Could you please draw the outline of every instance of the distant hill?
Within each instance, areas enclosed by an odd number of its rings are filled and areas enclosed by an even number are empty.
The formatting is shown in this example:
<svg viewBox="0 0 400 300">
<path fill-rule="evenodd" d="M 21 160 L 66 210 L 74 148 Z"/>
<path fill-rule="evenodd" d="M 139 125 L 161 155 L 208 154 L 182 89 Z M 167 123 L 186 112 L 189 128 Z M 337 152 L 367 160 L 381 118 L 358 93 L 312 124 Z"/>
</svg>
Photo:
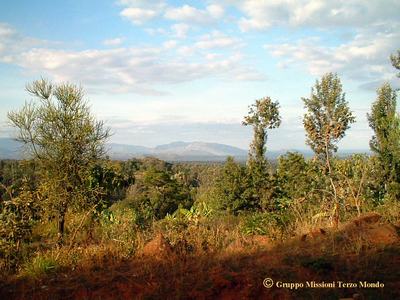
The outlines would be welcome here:
<svg viewBox="0 0 400 300">
<path fill-rule="evenodd" d="M 243 149 L 224 144 L 200 142 L 185 142 L 180 141 L 167 144 L 160 145 L 153 148 L 141 146 L 124 144 L 111 143 L 107 145 L 107 153 L 111 159 L 126 160 L 134 157 L 138 158 L 146 156 L 150 156 L 169 161 L 224 161 L 228 156 L 232 156 L 239 161 L 245 161 L 247 158 L 247 151 Z M 7 138 L 0 138 L 0 159 L 20 159 L 23 157 L 21 144 L 13 139 Z M 282 149 L 277 151 L 268 151 L 267 155 L 269 159 L 274 160 L 289 151 L 296 151 L 301 153 L 306 157 L 312 157 L 313 153 L 311 150 Z M 366 150 L 344 150 L 339 152 L 339 156 L 348 156 L 354 153 L 370 153 Z"/>
<path fill-rule="evenodd" d="M 164 160 L 181 161 L 218 161 L 225 160 L 227 156 L 233 156 L 238 159 L 245 159 L 247 155 L 247 151 L 239 148 L 223 144 L 199 142 L 173 142 L 173 143 L 161 145 L 153 148 L 141 146 L 124 144 L 111 143 L 106 145 L 107 153 L 110 158 L 122 160 L 129 159 L 135 157 L 153 156 Z M 9 138 L 0 138 L 0 159 L 20 159 L 23 157 L 21 143 Z"/>
<path fill-rule="evenodd" d="M 161 159 L 173 161 L 218 161 L 225 160 L 227 156 L 233 156 L 239 159 L 245 159 L 247 155 L 247 151 L 239 148 L 227 145 L 215 143 L 195 142 L 175 142 L 167 144 L 161 145 L 151 148 L 136 146 L 130 146 L 118 144 L 110 144 L 111 148 L 109 153 L 110 157 L 120 159 L 126 159 L 137 156 L 153 156 Z"/>
<path fill-rule="evenodd" d="M 108 149 L 107 154 L 113 159 L 125 160 L 133 157 L 149 155 L 151 154 L 151 148 L 146 147 L 142 146 L 129 145 L 123 144 L 111 143 L 106 145 L 107 151 Z"/>
<path fill-rule="evenodd" d="M 17 159 L 21 158 L 22 154 L 22 144 L 10 138 L 0 138 L 0 159 Z"/>
</svg>

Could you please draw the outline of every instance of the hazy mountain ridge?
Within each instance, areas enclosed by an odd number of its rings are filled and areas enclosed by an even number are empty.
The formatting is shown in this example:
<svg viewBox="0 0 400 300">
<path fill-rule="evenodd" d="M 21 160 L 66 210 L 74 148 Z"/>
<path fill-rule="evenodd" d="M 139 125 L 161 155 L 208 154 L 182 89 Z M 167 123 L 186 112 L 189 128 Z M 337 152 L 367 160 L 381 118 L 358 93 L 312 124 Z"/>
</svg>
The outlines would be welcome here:
<svg viewBox="0 0 400 300">
<path fill-rule="evenodd" d="M 111 159 L 124 160 L 136 157 L 153 156 L 164 160 L 173 161 L 224 161 L 228 156 L 232 156 L 239 160 L 243 161 L 247 159 L 247 151 L 243 149 L 225 144 L 201 142 L 200 141 L 192 142 L 185 142 L 179 141 L 161 145 L 152 148 L 149 147 L 125 144 L 112 143 L 106 144 L 107 154 Z M 0 159 L 20 159 L 23 157 L 22 152 L 22 144 L 10 138 L 0 138 Z M 309 150 L 283 149 L 281 150 L 268 150 L 267 155 L 269 159 L 275 159 L 289 151 L 302 153 L 306 157 L 313 157 L 313 152 Z M 348 156 L 354 153 L 369 153 L 369 150 L 344 150 L 339 152 L 339 156 Z"/>
<path fill-rule="evenodd" d="M 239 148 L 223 144 L 199 142 L 172 142 L 172 143 L 160 145 L 153 148 L 137 146 L 133 146 L 117 144 L 110 144 L 111 148 L 109 154 L 111 158 L 126 159 L 135 156 L 153 156 L 167 160 L 222 160 L 229 156 L 233 156 L 239 158 L 245 158 L 247 154 L 247 151 Z"/>
<path fill-rule="evenodd" d="M 214 161 L 223 160 L 228 156 L 233 156 L 240 159 L 244 159 L 247 155 L 247 151 L 239 148 L 223 144 L 200 142 L 174 142 L 172 143 L 160 145 L 153 148 L 141 146 L 115 143 L 110 143 L 106 145 L 107 153 L 110 158 L 123 160 L 135 157 L 152 156 L 167 160 L 209 160 Z M 22 144 L 10 138 L 0 138 L 0 159 L 22 159 Z"/>
</svg>

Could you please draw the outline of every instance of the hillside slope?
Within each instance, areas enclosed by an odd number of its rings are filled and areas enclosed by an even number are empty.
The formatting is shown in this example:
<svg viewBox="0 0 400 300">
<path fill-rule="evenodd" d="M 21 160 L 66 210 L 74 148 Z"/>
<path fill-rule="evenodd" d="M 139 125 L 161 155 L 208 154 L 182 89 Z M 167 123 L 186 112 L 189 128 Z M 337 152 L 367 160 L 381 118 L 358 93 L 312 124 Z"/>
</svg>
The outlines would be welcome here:
<svg viewBox="0 0 400 300">
<path fill-rule="evenodd" d="M 172 246 L 167 239 L 159 235 L 149 242 L 135 258 L 116 262 L 112 256 L 97 254 L 96 259 L 91 262 L 82 263 L 74 270 L 66 268 L 34 280 L 24 277 L 5 280 L 0 287 L 0 296 L 4 299 L 65 299 L 195 299 L 336 299 L 347 298 L 357 295 L 358 299 L 400 299 L 400 272 L 397 267 L 400 263 L 400 250 L 399 227 L 380 221 L 376 214 L 371 214 L 346 223 L 337 231 L 327 229 L 315 231 L 290 239 L 283 243 L 275 243 L 259 236 L 248 237 L 244 240 L 233 241 L 232 246 L 219 253 L 193 253 L 180 247 Z M 263 280 L 270 277 L 275 283 L 269 288 L 263 286 Z M 296 288 L 294 284 L 303 284 Z M 348 286 L 342 287 L 345 282 Z"/>
</svg>

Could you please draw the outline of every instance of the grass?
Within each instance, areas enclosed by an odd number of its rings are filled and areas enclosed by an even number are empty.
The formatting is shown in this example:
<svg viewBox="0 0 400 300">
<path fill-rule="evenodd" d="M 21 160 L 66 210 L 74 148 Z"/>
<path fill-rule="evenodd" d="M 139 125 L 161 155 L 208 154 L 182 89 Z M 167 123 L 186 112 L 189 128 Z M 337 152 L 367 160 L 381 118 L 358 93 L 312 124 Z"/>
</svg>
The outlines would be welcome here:
<svg viewBox="0 0 400 300">
<path fill-rule="evenodd" d="M 193 298 L 259 298 L 296 299 L 300 298 L 321 299 L 335 299 L 359 292 L 367 299 L 400 297 L 398 279 L 400 274 L 393 271 L 393 267 L 399 263 L 400 241 L 383 245 L 374 244 L 362 237 L 362 232 L 348 232 L 344 229 L 338 231 L 330 230 L 314 235 L 315 223 L 308 225 L 308 237 L 302 240 L 302 235 L 294 235 L 289 232 L 306 232 L 304 222 L 302 228 L 282 227 L 259 216 L 254 217 L 246 215 L 238 216 L 219 214 L 196 219 L 168 218 L 154 223 L 145 230 L 139 230 L 126 214 L 115 211 L 111 222 L 87 222 L 73 244 L 69 243 L 73 230 L 68 230 L 65 246 L 59 248 L 51 247 L 52 239 L 41 240 L 46 245 L 38 245 L 35 256 L 26 258 L 21 270 L 14 276 L 3 279 L 0 288 L 0 298 L 25 298 L 62 299 L 67 295 L 71 298 L 172 298 L 182 299 Z M 292 282 L 310 280 L 330 281 L 334 280 L 349 281 L 356 280 L 385 281 L 385 290 L 335 289 L 293 290 L 263 287 L 262 280 L 267 277 Z M 168 250 L 155 248 L 157 252 L 168 251 L 163 255 L 146 255 L 145 245 L 161 234 L 168 245 Z M 80 215 L 70 216 L 70 224 L 78 223 Z M 56 223 L 50 223 L 45 226 L 48 233 Z M 252 230 L 263 225 L 266 231 Z M 387 218 L 383 218 L 383 224 L 388 224 Z"/>
<path fill-rule="evenodd" d="M 24 275 L 33 279 L 37 279 L 42 277 L 51 273 L 55 273 L 59 267 L 59 265 L 54 257 L 46 256 L 40 253 L 31 260 L 26 263 L 23 268 L 22 273 Z"/>
</svg>

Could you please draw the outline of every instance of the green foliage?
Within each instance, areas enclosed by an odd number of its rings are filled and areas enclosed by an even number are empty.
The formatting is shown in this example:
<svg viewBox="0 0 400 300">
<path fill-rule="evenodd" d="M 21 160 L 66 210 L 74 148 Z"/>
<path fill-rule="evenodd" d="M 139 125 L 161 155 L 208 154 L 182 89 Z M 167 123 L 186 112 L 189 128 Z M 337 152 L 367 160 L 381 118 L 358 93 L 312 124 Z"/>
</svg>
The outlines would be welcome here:
<svg viewBox="0 0 400 300">
<path fill-rule="evenodd" d="M 294 199 L 301 198 L 306 196 L 309 190 L 310 178 L 308 172 L 308 165 L 303 155 L 299 153 L 293 152 L 288 152 L 285 156 L 280 156 L 278 160 L 278 164 L 276 173 L 278 180 L 280 189 L 284 196 L 290 199 Z"/>
<path fill-rule="evenodd" d="M 302 98 L 307 112 L 304 116 L 303 122 L 307 137 L 306 142 L 312 148 L 320 162 L 325 164 L 326 175 L 329 178 L 334 206 L 332 217 L 333 224 L 337 227 L 339 220 L 339 201 L 336 187 L 334 181 L 334 170 L 331 165 L 331 158 L 333 153 L 337 151 L 337 143 L 345 136 L 345 132 L 350 126 L 350 124 L 355 122 L 355 118 L 349 108 L 343 92 L 342 94 L 342 85 L 338 76 L 332 73 L 328 73 L 322 77 L 320 82 L 317 80 L 314 88 L 312 89 L 310 98 Z"/>
<path fill-rule="evenodd" d="M 181 218 L 185 219 L 189 222 L 192 222 L 196 224 L 198 223 L 199 219 L 208 217 L 212 214 L 213 210 L 205 203 L 198 203 L 194 205 L 189 209 L 182 208 L 178 208 L 172 215 L 167 214 L 166 219 L 172 219 Z"/>
<path fill-rule="evenodd" d="M 102 206 L 99 205 L 98 209 L 109 206 L 117 200 L 120 200 L 124 198 L 126 190 L 130 185 L 134 183 L 134 174 L 130 173 L 124 175 L 120 169 L 118 165 L 105 161 L 105 162 L 96 164 L 91 171 L 91 175 L 89 181 L 90 188 L 94 190 L 98 190 L 99 194 L 97 197 L 99 202 L 102 202 Z"/>
<path fill-rule="evenodd" d="M 254 134 L 252 143 L 250 147 L 249 158 L 249 164 L 253 162 L 257 164 L 264 164 L 266 159 L 265 157 L 267 136 L 267 129 L 271 129 L 279 127 L 281 122 L 281 118 L 279 114 L 279 102 L 273 102 L 270 97 L 266 97 L 255 101 L 257 102 L 249 107 L 249 111 L 242 124 L 246 126 L 250 125 L 253 126 Z"/>
<path fill-rule="evenodd" d="M 370 148 L 377 155 L 380 165 L 380 170 L 379 174 L 380 186 L 384 188 L 384 192 L 387 193 L 396 198 L 400 195 L 400 121 L 396 111 L 397 101 L 395 92 L 387 83 L 378 89 L 378 99 L 372 104 L 371 113 L 367 115 L 370 127 L 374 130 L 374 134 L 370 142 Z"/>
<path fill-rule="evenodd" d="M 249 107 L 249 111 L 242 124 L 246 126 L 249 125 L 253 126 L 254 135 L 252 143 L 250 146 L 249 156 L 247 166 L 248 187 L 245 196 L 251 205 L 249 208 L 259 207 L 265 209 L 270 209 L 275 195 L 275 186 L 274 179 L 269 176 L 269 167 L 267 159 L 265 155 L 266 153 L 267 129 L 273 129 L 279 127 L 281 122 L 281 118 L 279 114 L 279 102 L 273 102 L 269 96 L 258 100 L 253 105 Z"/>
<path fill-rule="evenodd" d="M 8 268 L 16 265 L 22 257 L 21 251 L 23 243 L 30 240 L 33 226 L 36 223 L 40 209 L 37 205 L 37 194 L 33 193 L 25 186 L 24 186 L 17 197 L 0 202 L 0 257 L 3 261 L 4 267 Z"/>
<path fill-rule="evenodd" d="M 188 208 L 192 205 L 193 200 L 188 189 L 186 188 L 175 179 L 171 171 L 169 171 L 162 165 L 158 164 L 152 165 L 144 166 L 144 170 L 138 172 L 136 176 L 136 181 L 130 190 L 127 201 L 145 220 L 160 219 L 164 218 L 168 214 L 172 214 L 180 206 Z"/>
<path fill-rule="evenodd" d="M 30 190 L 35 190 L 38 185 L 38 175 L 37 164 L 32 160 L 23 160 L 19 161 L 9 160 L 0 160 L 0 199 L 7 200 L 11 200 L 14 196 L 15 198 L 24 186 L 25 190 L 28 186 Z"/>
<path fill-rule="evenodd" d="M 247 235 L 265 235 L 273 239 L 279 239 L 282 231 L 285 226 L 287 221 L 283 215 L 275 213 L 255 212 L 257 213 L 247 214 L 242 216 L 243 218 L 241 222 L 240 227 L 241 232 Z"/>
<path fill-rule="evenodd" d="M 30 277 L 35 279 L 38 278 L 42 277 L 42 276 L 56 271 L 58 267 L 59 267 L 57 262 L 54 258 L 40 255 L 37 255 L 30 261 L 25 264 L 23 268 L 24 273 L 28 275 Z"/>
<path fill-rule="evenodd" d="M 400 50 L 397 50 L 397 54 L 394 54 L 390 56 L 391 62 L 394 68 L 395 68 L 400 71 Z M 396 75 L 399 77 L 400 77 L 400 72 Z"/>
<path fill-rule="evenodd" d="M 346 159 L 337 160 L 335 164 L 335 171 L 338 178 L 337 182 L 339 198 L 342 199 L 345 209 L 349 211 L 356 209 L 359 216 L 366 201 L 372 198 L 370 189 L 371 185 L 376 179 L 371 177 L 376 175 L 372 171 L 373 163 L 367 155 L 360 154 L 356 154 Z"/>
<path fill-rule="evenodd" d="M 117 242 L 121 246 L 122 246 L 125 252 L 132 253 L 136 250 L 137 242 L 136 235 L 139 229 L 143 229 L 144 225 L 138 217 L 137 212 L 131 208 L 118 205 L 121 203 L 116 203 L 108 209 L 105 209 L 101 212 L 99 220 L 99 229 L 102 243 L 105 243 L 111 240 Z"/>
<path fill-rule="evenodd" d="M 8 116 L 12 124 L 19 130 L 18 139 L 26 145 L 29 154 L 39 162 L 42 190 L 45 194 L 50 213 L 57 214 L 59 221 L 59 237 L 61 243 L 64 230 L 65 214 L 71 205 L 80 209 L 93 205 L 97 191 L 92 189 L 88 183 L 92 167 L 104 153 L 104 143 L 109 135 L 109 130 L 104 128 L 103 123 L 96 121 L 90 113 L 89 105 L 83 100 L 84 94 L 80 87 L 67 83 L 55 85 L 43 79 L 35 81 L 26 88 L 30 95 L 36 98 L 37 102 L 26 103 L 20 111 L 10 112 Z"/>
<path fill-rule="evenodd" d="M 264 214 L 253 214 L 246 217 L 244 221 L 241 228 L 243 233 L 248 235 L 253 234 L 262 235 L 266 235 L 268 232 L 269 223 L 267 218 L 266 218 Z"/>
<path fill-rule="evenodd" d="M 221 171 L 220 176 L 216 180 L 216 187 L 215 196 L 218 204 L 217 208 L 219 209 L 226 210 L 232 213 L 236 214 L 241 211 L 257 208 L 257 203 L 253 202 L 248 193 L 249 182 L 246 170 L 246 168 L 238 163 L 236 163 L 232 157 L 228 157 Z"/>
<path fill-rule="evenodd" d="M 355 118 L 349 108 L 348 103 L 345 99 L 345 95 L 342 91 L 342 85 L 338 76 L 332 73 L 328 73 L 322 77 L 321 81 L 317 80 L 315 85 L 312 89 L 310 98 L 302 98 L 307 112 L 304 116 L 303 124 L 306 131 L 307 138 L 306 142 L 323 162 L 328 163 L 329 158 L 333 153 L 337 151 L 337 143 L 345 136 L 345 132 L 350 126 L 350 124 L 355 122 Z"/>
</svg>

